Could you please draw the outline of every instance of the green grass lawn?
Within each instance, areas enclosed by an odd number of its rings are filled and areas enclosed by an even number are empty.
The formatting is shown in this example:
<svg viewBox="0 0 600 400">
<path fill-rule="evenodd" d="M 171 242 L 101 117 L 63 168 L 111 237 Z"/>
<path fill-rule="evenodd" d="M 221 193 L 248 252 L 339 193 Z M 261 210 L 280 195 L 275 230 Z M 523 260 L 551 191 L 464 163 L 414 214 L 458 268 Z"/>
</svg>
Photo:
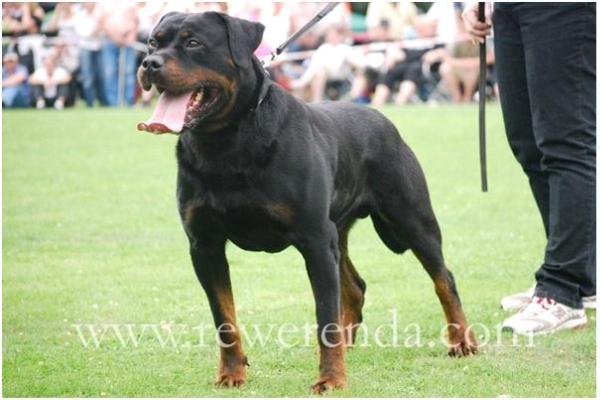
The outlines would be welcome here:
<svg viewBox="0 0 600 400">
<path fill-rule="evenodd" d="M 194 330 L 183 331 L 184 346 L 161 346 L 159 338 L 142 336 L 138 346 L 123 346 L 110 331 L 98 348 L 83 346 L 73 324 L 157 324 L 172 321 L 176 326 L 191 327 L 212 322 L 206 298 L 193 273 L 185 238 L 175 206 L 175 137 L 135 133 L 135 123 L 149 116 L 149 110 L 80 109 L 56 111 L 7 111 L 3 112 L 3 396 L 305 396 L 317 373 L 318 355 L 315 346 L 279 347 L 275 342 L 246 348 L 250 363 L 247 385 L 240 389 L 222 390 L 212 385 L 218 359 L 212 330 L 207 330 L 206 347 L 196 346 L 198 334 Z M 428 277 L 412 254 L 393 255 L 378 239 L 369 220 L 361 220 L 349 237 L 351 257 L 368 285 L 364 317 L 368 328 L 391 322 L 391 310 L 395 310 L 399 327 L 419 323 L 423 347 L 356 347 L 347 354 L 348 388 L 334 393 L 338 396 L 467 396 L 495 397 L 500 395 L 554 397 L 595 395 L 595 312 L 587 312 L 591 324 L 585 329 L 538 338 L 529 347 L 523 338 L 513 347 L 510 336 L 492 334 L 492 342 L 476 358 L 449 359 L 439 339 L 444 316 Z M 543 228 L 523 174 L 508 149 L 498 106 L 491 104 L 488 116 L 490 193 L 480 193 L 477 141 L 477 111 L 475 106 L 415 106 L 385 110 L 419 158 L 427 176 L 433 204 L 443 232 L 445 257 L 455 275 L 468 319 L 492 329 L 507 315 L 498 308 L 501 296 L 530 287 L 544 248 Z M 228 249 L 239 322 L 246 324 L 314 323 L 314 306 L 302 259 L 293 248 L 276 255 L 244 252 L 231 244 Z"/>
</svg>

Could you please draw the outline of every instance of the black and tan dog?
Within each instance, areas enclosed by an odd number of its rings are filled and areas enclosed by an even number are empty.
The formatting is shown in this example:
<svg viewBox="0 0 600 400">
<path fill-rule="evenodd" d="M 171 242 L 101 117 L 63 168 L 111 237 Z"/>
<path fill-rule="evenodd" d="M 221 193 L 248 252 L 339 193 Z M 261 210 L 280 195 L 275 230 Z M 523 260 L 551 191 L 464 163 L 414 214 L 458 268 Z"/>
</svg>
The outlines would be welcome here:
<svg viewBox="0 0 600 400">
<path fill-rule="evenodd" d="M 341 102 L 307 104 L 298 100 L 267 79 L 259 62 L 253 55 L 262 38 L 264 26 L 218 13 L 207 12 L 202 14 L 171 13 L 162 18 L 149 38 L 149 52 L 139 71 L 140 83 L 148 90 L 153 84 L 161 93 L 155 112 L 149 121 L 138 125 L 138 129 L 158 133 L 174 132 L 180 134 L 177 146 L 178 172 L 177 193 L 180 215 L 189 240 L 191 257 L 197 276 L 207 295 L 222 344 L 217 383 L 226 386 L 238 386 L 245 381 L 247 363 L 237 326 L 225 246 L 229 240 L 245 250 L 278 252 L 292 245 L 303 255 L 315 300 L 320 350 L 320 375 L 312 390 L 318 392 L 345 385 L 344 350 L 352 341 L 361 320 L 366 286 L 348 257 L 348 233 L 356 219 L 370 216 L 379 235 L 387 247 L 397 253 L 412 249 L 432 279 L 449 325 L 450 354 L 460 356 L 474 353 L 478 347 L 469 331 L 452 275 L 445 265 L 441 248 L 441 234 L 431 207 L 425 180 L 419 164 L 390 121 L 373 109 Z"/>
</svg>

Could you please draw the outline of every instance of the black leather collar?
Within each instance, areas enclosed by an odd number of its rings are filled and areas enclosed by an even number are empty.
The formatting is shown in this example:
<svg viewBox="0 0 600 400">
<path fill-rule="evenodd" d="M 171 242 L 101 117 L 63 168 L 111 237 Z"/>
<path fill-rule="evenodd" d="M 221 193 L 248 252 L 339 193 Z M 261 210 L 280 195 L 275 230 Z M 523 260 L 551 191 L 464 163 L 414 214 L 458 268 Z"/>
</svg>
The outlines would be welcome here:
<svg viewBox="0 0 600 400">
<path fill-rule="evenodd" d="M 262 74 L 262 80 L 260 89 L 258 95 L 256 105 L 249 110 L 252 112 L 257 111 L 264 100 L 268 93 L 269 88 L 270 84 L 270 77 L 268 72 L 256 57 L 254 57 L 254 62 L 257 68 Z"/>
</svg>

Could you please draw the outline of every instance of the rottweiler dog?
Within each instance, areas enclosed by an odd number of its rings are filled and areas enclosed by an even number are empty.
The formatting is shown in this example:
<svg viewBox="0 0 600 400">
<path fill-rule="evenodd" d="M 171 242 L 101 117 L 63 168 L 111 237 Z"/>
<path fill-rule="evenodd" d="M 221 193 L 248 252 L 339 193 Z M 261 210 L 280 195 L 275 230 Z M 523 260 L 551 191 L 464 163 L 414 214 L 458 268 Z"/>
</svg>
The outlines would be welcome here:
<svg viewBox="0 0 600 400">
<path fill-rule="evenodd" d="M 397 254 L 412 250 L 432 279 L 448 323 L 449 355 L 460 356 L 476 353 L 477 347 L 466 321 L 453 277 L 444 262 L 440 230 L 431 206 L 424 175 L 416 158 L 390 121 L 373 109 L 343 102 L 308 104 L 293 97 L 268 78 L 254 53 L 262 39 L 263 25 L 213 12 L 197 14 L 169 13 L 158 22 L 148 41 L 149 50 L 138 72 L 140 83 L 146 90 L 154 85 L 161 94 L 154 113 L 148 122 L 138 124 L 138 129 L 155 133 L 174 133 L 179 135 L 176 150 L 178 164 L 177 197 L 182 224 L 189 239 L 191 258 L 197 277 L 206 293 L 221 343 L 217 385 L 238 386 L 245 382 L 247 361 L 238 330 L 225 248 L 228 240 L 248 251 L 278 252 L 292 245 L 303 255 L 316 305 L 317 333 L 320 353 L 319 378 L 312 388 L 317 393 L 344 385 L 346 380 L 344 357 L 345 348 L 352 345 L 356 331 L 361 321 L 366 285 L 348 257 L 348 234 L 355 220 L 370 216 L 378 234 L 387 247 Z"/>
</svg>

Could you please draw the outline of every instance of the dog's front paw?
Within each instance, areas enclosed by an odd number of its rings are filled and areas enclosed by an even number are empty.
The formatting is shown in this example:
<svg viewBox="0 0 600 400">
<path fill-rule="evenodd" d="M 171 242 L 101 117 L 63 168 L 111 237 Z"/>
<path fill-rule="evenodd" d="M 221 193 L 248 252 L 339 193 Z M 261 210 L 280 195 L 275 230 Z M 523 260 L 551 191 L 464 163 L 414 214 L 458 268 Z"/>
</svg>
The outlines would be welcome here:
<svg viewBox="0 0 600 400">
<path fill-rule="evenodd" d="M 227 388 L 234 387 L 238 387 L 242 386 L 245 382 L 246 376 L 246 365 L 248 365 L 246 357 L 242 357 L 239 361 L 237 360 L 230 363 L 226 363 L 222 361 L 217 375 L 215 384 L 219 387 Z"/>
<path fill-rule="evenodd" d="M 219 387 L 225 388 L 238 387 L 242 386 L 245 382 L 245 371 L 223 371 L 218 374 L 215 384 Z"/>
<path fill-rule="evenodd" d="M 320 377 L 316 383 L 311 386 L 311 391 L 315 394 L 322 394 L 326 392 L 326 391 L 330 391 L 334 389 L 340 389 L 345 387 L 345 381 L 344 379 L 328 377 Z"/>
<path fill-rule="evenodd" d="M 463 357 L 476 354 L 478 350 L 478 345 L 473 334 L 470 330 L 461 334 L 457 334 L 450 338 L 450 342 L 448 355 L 452 357 Z"/>
</svg>

